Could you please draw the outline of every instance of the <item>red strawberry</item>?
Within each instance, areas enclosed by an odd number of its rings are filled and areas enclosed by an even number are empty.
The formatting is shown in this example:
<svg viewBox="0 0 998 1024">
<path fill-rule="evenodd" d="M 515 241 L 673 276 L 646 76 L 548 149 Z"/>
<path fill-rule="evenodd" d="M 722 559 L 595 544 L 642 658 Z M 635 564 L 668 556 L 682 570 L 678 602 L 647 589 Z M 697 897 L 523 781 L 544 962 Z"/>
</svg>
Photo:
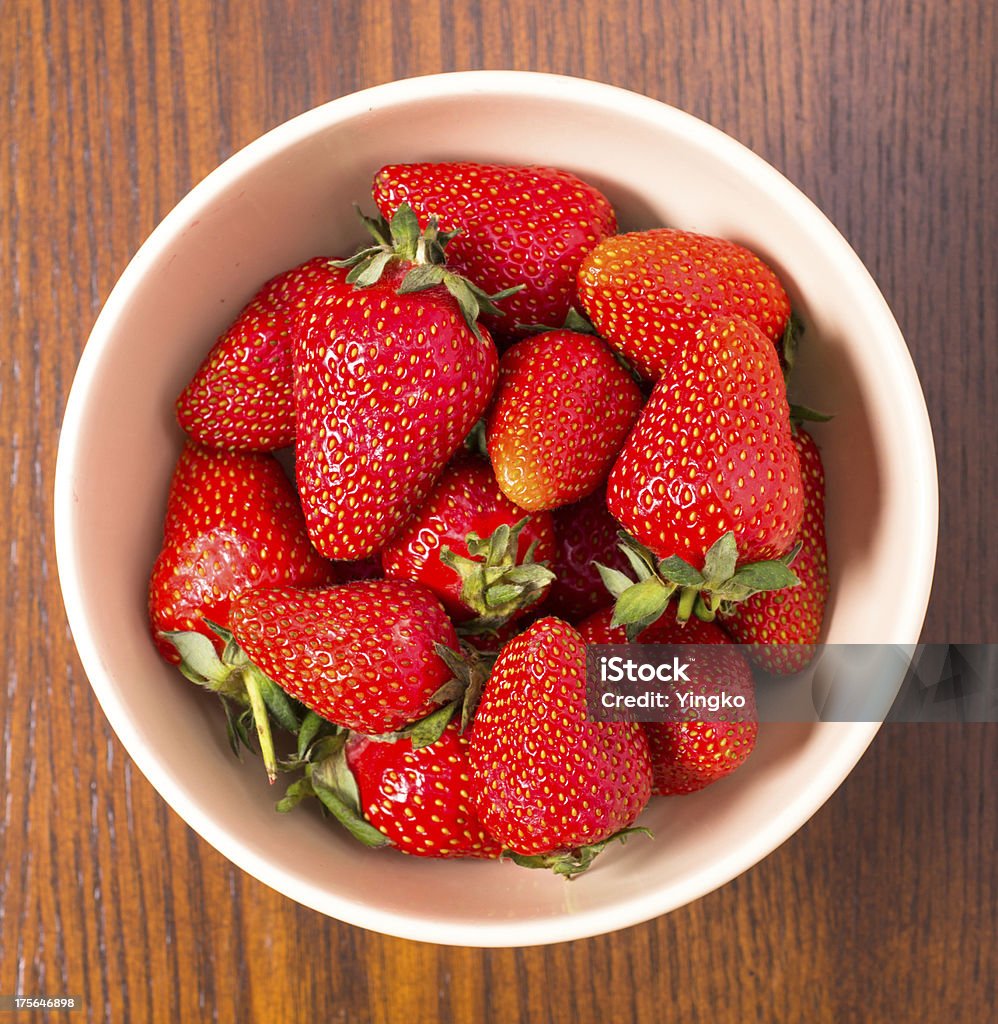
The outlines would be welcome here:
<svg viewBox="0 0 998 1024">
<path fill-rule="evenodd" d="M 295 491 L 278 462 L 269 454 L 223 452 L 188 442 L 182 452 L 173 475 L 167 505 L 163 544 L 152 571 L 149 590 L 150 621 L 161 654 L 175 664 L 181 660 L 175 647 L 157 634 L 162 632 L 197 631 L 210 638 L 220 653 L 222 641 L 204 624 L 204 617 L 224 627 L 228 621 L 231 601 L 244 590 L 263 585 L 291 584 L 314 585 L 333 581 L 335 569 L 318 555 L 309 541 Z"/>
<path fill-rule="evenodd" d="M 577 297 L 598 331 L 644 375 L 657 380 L 680 350 L 695 344 L 702 327 L 717 314 L 751 319 L 774 344 L 780 339 L 790 315 L 790 302 L 777 276 L 758 256 L 733 242 L 685 231 L 663 228 L 612 236 L 593 249 L 580 265 Z"/>
<path fill-rule="evenodd" d="M 497 553 L 510 568 L 523 565 L 532 546 L 531 561 L 543 561 L 554 556 L 554 533 L 550 513 L 542 512 L 529 516 L 501 493 L 489 462 L 469 453 L 459 453 L 450 463 L 423 506 L 396 537 L 384 547 L 380 558 L 387 578 L 416 580 L 433 590 L 456 621 L 490 613 L 488 593 L 498 586 L 516 585 L 518 576 L 494 572 L 479 580 L 478 592 L 468 589 L 470 570 L 483 570 L 488 559 L 479 559 L 469 566 L 469 533 L 483 539 L 492 538 L 500 528 L 507 532 L 526 519 L 525 525 Z M 530 595 L 517 594 L 518 606 L 509 613 L 524 611 L 523 597 L 532 597 L 531 604 L 539 600 L 536 581 L 525 579 L 523 583 L 530 584 Z M 456 560 L 441 554 L 447 550 L 460 557 Z M 492 564 L 503 564 L 497 557 Z"/>
<path fill-rule="evenodd" d="M 811 660 L 820 635 L 829 586 L 824 517 L 825 480 L 819 449 L 810 435 L 799 427 L 793 438 L 800 458 L 804 507 L 804 517 L 797 539 L 802 547 L 791 565 L 801 582 L 799 587 L 757 594 L 740 604 L 725 619 L 725 626 L 739 642 L 757 646 L 749 655 L 757 663 L 774 674 L 791 674 L 805 668 Z"/>
<path fill-rule="evenodd" d="M 616 230 L 616 218 L 608 200 L 594 187 L 565 171 L 544 167 L 522 167 L 461 162 L 386 165 L 375 175 L 373 195 L 380 212 L 388 218 L 406 201 L 424 224 L 434 214 L 445 231 L 459 230 L 447 250 L 447 263 L 491 294 L 521 284 L 523 289 L 504 303 L 505 315 L 499 321 L 500 330 L 507 331 L 518 323 L 556 327 L 563 323 L 575 297 L 576 275 L 582 258 L 602 239 Z"/>
<path fill-rule="evenodd" d="M 647 562 L 647 576 L 626 597 L 620 592 L 627 578 L 603 574 L 610 587 L 629 608 L 618 605 L 618 621 L 634 624 L 656 618 L 675 589 L 682 588 L 679 617 L 687 618 L 700 591 L 707 595 L 707 614 L 713 615 L 722 600 L 743 600 L 752 593 L 794 585 L 796 578 L 779 559 L 790 551 L 804 512 L 799 460 L 792 438 L 784 383 L 774 345 L 750 321 L 717 319 L 708 322 L 691 343 L 684 343 L 653 392 L 610 475 L 607 504 L 614 515 L 646 550 L 637 554 Z"/>
<path fill-rule="evenodd" d="M 593 492 L 604 480 L 641 408 L 642 396 L 633 379 L 598 337 L 566 330 L 557 330 L 525 338 L 506 351 L 500 361 L 498 386 L 486 428 L 487 446 L 501 490 L 515 503 L 530 510 L 549 509 L 574 502 Z"/>
<path fill-rule="evenodd" d="M 367 820 L 401 851 L 415 856 L 445 858 L 462 857 L 495 858 L 500 854 L 500 846 L 485 830 L 476 815 L 471 794 L 471 770 L 467 759 L 468 739 L 460 733 L 458 720 L 454 718 L 435 743 L 415 749 L 406 739 L 386 742 L 355 735 L 347 741 L 346 760 L 359 788 L 360 806 Z"/>
<path fill-rule="evenodd" d="M 546 616 L 502 648 L 475 715 L 469 752 L 477 813 L 485 828 L 508 849 L 521 856 L 542 858 L 543 864 L 568 875 L 585 867 L 606 841 L 631 825 L 648 800 L 652 778 L 646 740 L 638 724 L 590 722 L 586 710 L 586 644 L 574 629 L 557 619 Z"/>
<path fill-rule="evenodd" d="M 496 381 L 497 357 L 493 341 L 480 328 L 478 337 L 467 323 L 459 303 L 443 283 L 417 292 L 399 293 L 412 264 L 390 265 L 376 283 L 345 293 L 338 288 L 319 298 L 295 348 L 295 394 L 297 415 L 296 472 L 310 536 L 320 552 L 332 559 L 362 559 L 382 547 L 424 501 L 442 470 L 484 410 Z"/>
<path fill-rule="evenodd" d="M 231 630 L 250 660 L 285 691 L 319 715 L 349 729 L 372 734 L 388 733 L 427 714 L 439 703 L 433 696 L 453 675 L 436 651 L 437 643 L 454 650 L 458 643 L 454 628 L 436 597 L 415 582 L 382 580 L 358 582 L 311 590 L 289 587 L 261 589 L 244 594 L 233 603 L 230 614 Z"/>
<path fill-rule="evenodd" d="M 597 568 L 596 562 L 624 571 L 629 563 L 618 545 L 620 526 L 607 509 L 605 488 L 601 487 L 586 499 L 554 510 L 553 515 L 557 550 L 552 566 L 555 576 L 545 607 L 548 613 L 575 623 L 607 603 L 608 595 Z"/>
<path fill-rule="evenodd" d="M 221 336 L 177 401 L 176 411 L 180 425 L 193 439 L 214 447 L 236 450 L 268 451 L 294 444 L 295 420 L 292 373 L 292 344 L 297 319 L 319 290 L 343 281 L 347 271 L 333 266 L 327 258 L 317 257 L 268 281 Z"/>
<path fill-rule="evenodd" d="M 697 645 L 696 656 L 684 655 L 692 681 L 688 689 L 697 696 L 743 696 L 746 700 L 745 708 L 732 711 L 697 711 L 698 720 L 641 723 L 648 740 L 653 772 L 652 792 L 658 796 L 694 792 L 730 774 L 743 764 L 754 748 L 758 732 L 754 684 L 749 664 L 722 629 L 714 623 L 693 618 L 683 624 L 666 615 L 640 633 L 637 641 L 642 644 Z M 579 632 L 588 644 L 624 644 L 628 640 L 622 627 L 612 627 L 612 609 L 603 609 L 579 625 Z"/>
</svg>

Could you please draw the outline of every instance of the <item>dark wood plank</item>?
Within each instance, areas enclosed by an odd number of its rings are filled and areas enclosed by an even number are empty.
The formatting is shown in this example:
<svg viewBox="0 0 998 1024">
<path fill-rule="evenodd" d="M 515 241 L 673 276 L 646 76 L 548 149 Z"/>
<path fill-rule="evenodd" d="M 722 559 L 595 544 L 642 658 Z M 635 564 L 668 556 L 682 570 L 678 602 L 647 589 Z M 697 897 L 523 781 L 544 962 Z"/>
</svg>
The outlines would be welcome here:
<svg viewBox="0 0 998 1024">
<path fill-rule="evenodd" d="M 7 100 L 0 108 L 0 307 L 3 311 L 0 475 L 12 481 L 0 518 L 3 695 L 0 699 L 4 769 L 0 848 L 0 993 L 68 991 L 84 997 L 77 1021 L 320 1020 L 340 1021 L 984 1020 L 996 1005 L 996 726 L 888 726 L 845 785 L 802 831 L 753 871 L 693 905 L 623 933 L 550 948 L 487 951 L 432 947 L 362 932 L 298 907 L 248 878 L 200 841 L 169 811 L 127 759 L 94 702 L 65 625 L 52 551 L 51 490 L 62 407 L 89 327 L 127 259 L 171 206 L 219 161 L 273 125 L 323 100 L 392 78 L 463 68 L 516 67 L 592 77 L 647 93 L 704 117 L 754 148 L 808 192 L 840 227 L 872 271 L 899 318 L 922 378 L 936 434 L 943 510 L 939 568 L 925 635 L 933 640 L 993 641 L 998 557 L 989 535 L 996 499 L 993 413 L 998 372 L 996 273 L 996 13 L 985 0 L 948 4 L 718 2 L 692 3 L 442 0 L 408 3 L 182 2 L 13 0 L 0 20 L 0 70 Z"/>
</svg>

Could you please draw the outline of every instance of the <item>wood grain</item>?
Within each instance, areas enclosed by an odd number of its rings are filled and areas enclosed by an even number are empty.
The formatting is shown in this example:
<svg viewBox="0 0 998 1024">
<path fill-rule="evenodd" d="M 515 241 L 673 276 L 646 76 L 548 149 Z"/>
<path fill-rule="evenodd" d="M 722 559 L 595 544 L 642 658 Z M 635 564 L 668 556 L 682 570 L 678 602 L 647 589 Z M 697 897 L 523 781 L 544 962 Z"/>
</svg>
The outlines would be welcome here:
<svg viewBox="0 0 998 1024">
<path fill-rule="evenodd" d="M 62 408 L 89 328 L 118 274 L 160 217 L 218 162 L 270 127 L 323 100 L 393 78 L 465 68 L 521 68 L 587 76 L 643 92 L 704 117 L 755 149 L 816 200 L 866 261 L 901 323 L 923 383 L 936 435 L 943 507 L 939 567 L 924 636 L 929 640 L 994 641 L 998 555 L 991 536 L 996 498 L 994 444 L 998 341 L 996 286 L 996 15 L 991 3 L 777 2 L 425 1 L 149 3 L 139 0 L 7 0 L 0 19 L 0 148 L 1 472 L 12 484 L 0 515 L 2 641 L 3 810 L 0 826 L 0 993 L 70 992 L 85 1002 L 74 1021 L 698 1021 L 966 1021 L 990 1019 L 997 1001 L 995 952 L 998 734 L 995 726 L 887 726 L 846 784 L 798 835 L 751 872 L 689 907 L 623 933 L 547 948 L 486 951 L 428 946 L 365 933 L 298 907 L 243 875 L 189 831 L 134 770 L 95 705 L 65 623 L 53 561 L 51 491 Z"/>
</svg>

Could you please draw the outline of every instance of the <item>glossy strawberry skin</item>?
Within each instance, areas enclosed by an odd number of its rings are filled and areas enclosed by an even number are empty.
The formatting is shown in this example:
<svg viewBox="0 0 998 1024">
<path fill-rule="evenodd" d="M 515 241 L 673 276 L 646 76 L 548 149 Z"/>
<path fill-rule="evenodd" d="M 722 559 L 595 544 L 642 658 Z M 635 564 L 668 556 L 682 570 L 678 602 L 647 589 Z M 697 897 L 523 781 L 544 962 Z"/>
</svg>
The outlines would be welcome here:
<svg viewBox="0 0 998 1024">
<path fill-rule="evenodd" d="M 791 566 L 801 582 L 799 586 L 755 595 L 735 607 L 731 615 L 725 618 L 725 626 L 739 643 L 757 646 L 750 654 L 751 659 L 771 673 L 782 675 L 792 674 L 805 668 L 811 661 L 821 633 L 825 607 L 830 588 L 824 518 L 825 492 L 825 477 L 819 449 L 810 434 L 799 428 L 793 438 L 800 460 L 803 491 L 804 516 L 797 539 L 802 546 Z"/>
<path fill-rule="evenodd" d="M 632 535 L 662 559 L 676 555 L 700 570 L 707 550 L 728 531 L 734 531 L 741 564 L 783 556 L 792 546 L 804 513 L 799 459 L 792 438 L 785 387 L 775 348 L 750 321 L 717 319 L 708 323 L 692 343 L 684 345 L 653 392 L 611 472 L 608 484 L 608 506 L 613 514 Z"/>
<path fill-rule="evenodd" d="M 654 380 L 661 376 L 679 349 L 692 343 L 697 332 L 714 316 L 735 316 L 753 321 L 774 344 L 782 335 L 790 314 L 790 302 L 776 274 L 758 256 L 733 242 L 668 227 L 612 236 L 591 251 L 579 267 L 578 300 L 601 335 L 629 359 L 641 374 Z"/>
<path fill-rule="evenodd" d="M 547 612 L 574 624 L 607 604 L 609 596 L 596 567 L 596 562 L 625 573 L 629 568 L 628 561 L 618 546 L 620 526 L 607 509 L 605 487 L 600 487 L 596 492 L 578 502 L 558 508 L 553 512 L 556 552 L 552 565 L 556 578 L 552 584 L 545 606 Z"/>
<path fill-rule="evenodd" d="M 521 854 L 532 855 L 572 849 L 604 839 L 632 823 L 648 801 L 652 781 L 646 738 L 637 723 L 594 723 L 586 716 L 585 643 L 572 626 L 547 616 L 502 647 L 476 713 L 469 752 L 477 813 L 484 826 L 504 847 Z"/>
<path fill-rule="evenodd" d="M 602 239 L 616 231 L 616 217 L 607 199 L 595 188 L 567 172 L 547 167 L 520 167 L 459 162 L 385 165 L 374 178 L 373 196 L 381 214 L 389 218 L 403 201 L 409 203 L 424 227 L 431 214 L 437 217 L 442 229 L 461 231 L 447 246 L 447 265 L 472 280 L 490 294 L 522 284 L 523 290 L 501 302 L 505 315 L 497 326 L 506 333 L 518 323 L 556 327 L 564 323 L 568 310 L 575 300 L 576 275 L 583 257 Z"/>
<path fill-rule="evenodd" d="M 709 696 L 724 692 L 731 696 L 740 695 L 746 697 L 746 708 L 735 712 L 723 712 L 731 719 L 711 721 L 641 722 L 648 741 L 653 773 L 652 794 L 666 796 L 695 792 L 729 775 L 742 765 L 754 749 L 758 733 L 754 683 L 749 665 L 729 636 L 717 624 L 692 618 L 681 624 L 671 615 L 665 615 L 643 631 L 637 639 L 638 644 L 702 645 L 690 670 L 692 681 L 689 688 L 698 695 Z M 626 644 L 624 627 L 612 627 L 612 607 L 594 614 L 577 627 L 587 644 Z"/>
<path fill-rule="evenodd" d="M 461 579 L 455 571 L 441 562 L 440 553 L 445 546 L 461 556 L 468 556 L 467 536 L 470 532 L 487 539 L 501 525 L 514 526 L 529 515 L 503 495 L 487 460 L 471 454 L 459 453 L 448 465 L 423 506 L 380 554 L 385 574 L 388 578 L 414 580 L 434 591 L 452 616 L 459 621 L 473 617 L 474 613 L 461 601 Z M 555 541 L 550 513 L 534 513 L 520 534 L 517 548 L 520 562 L 535 541 L 534 561 L 546 561 L 554 557 Z"/>
<path fill-rule="evenodd" d="M 411 582 L 375 580 L 311 589 L 285 587 L 255 590 L 235 599 L 230 614 L 231 630 L 250 659 L 285 691 L 324 718 L 355 731 L 372 734 L 388 733 L 429 713 L 436 706 L 432 696 L 452 675 L 433 647 L 437 642 L 455 650 L 458 642 L 454 628 L 438 600 L 429 590 Z"/>
<path fill-rule="evenodd" d="M 317 292 L 345 279 L 345 271 L 334 267 L 326 257 L 318 257 L 268 280 L 217 341 L 175 404 L 178 421 L 192 439 L 213 447 L 249 451 L 270 451 L 294 444 L 295 430 L 292 360 L 293 341 L 301 311 L 309 306 Z"/>
<path fill-rule="evenodd" d="M 221 652 L 222 642 L 203 622 L 204 616 L 223 627 L 228 624 L 230 604 L 237 595 L 252 587 L 281 584 L 323 585 L 336 579 L 334 567 L 319 556 L 309 541 L 295 491 L 278 462 L 270 454 L 220 451 L 189 442 L 181 453 L 172 478 L 167 505 L 163 543 L 152 570 L 149 591 L 149 615 L 158 650 L 172 663 L 180 661 L 175 647 L 157 636 L 160 631 L 196 630 L 209 637 Z"/>
<path fill-rule="evenodd" d="M 295 396 L 297 417 L 296 474 L 310 536 L 319 551 L 331 559 L 360 560 L 379 550 L 423 503 L 437 478 L 485 408 L 495 384 L 497 365 L 495 346 L 485 330 L 478 340 L 464 321 L 457 304 L 442 286 L 411 294 L 396 294 L 405 270 L 392 270 L 373 286 L 344 292 L 337 287 L 318 297 L 295 345 Z"/>
<path fill-rule="evenodd" d="M 459 731 L 459 721 L 454 718 L 435 743 L 415 750 L 407 739 L 385 742 L 358 735 L 351 736 L 346 745 L 347 763 L 357 782 L 362 810 L 367 820 L 404 853 L 415 856 L 438 858 L 497 858 L 502 849 L 486 831 L 475 814 L 471 793 L 471 771 L 467 756 L 469 739 Z"/>
<path fill-rule="evenodd" d="M 640 410 L 643 398 L 631 375 L 620 365 L 600 338 L 559 329 L 525 338 L 508 349 L 500 359 L 498 384 L 486 427 L 487 448 L 501 489 L 515 503 L 530 510 L 551 509 L 580 500 L 603 483 Z"/>
</svg>

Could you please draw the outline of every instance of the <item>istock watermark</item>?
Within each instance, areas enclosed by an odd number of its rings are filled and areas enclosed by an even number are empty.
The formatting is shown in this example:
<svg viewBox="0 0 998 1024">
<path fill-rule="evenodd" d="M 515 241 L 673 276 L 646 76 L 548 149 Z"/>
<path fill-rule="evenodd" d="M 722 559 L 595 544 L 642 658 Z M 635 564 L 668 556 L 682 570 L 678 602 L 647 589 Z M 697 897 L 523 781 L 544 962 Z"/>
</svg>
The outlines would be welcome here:
<svg viewBox="0 0 998 1024">
<path fill-rule="evenodd" d="M 757 668 L 759 649 L 742 645 L 664 645 L 635 643 L 623 645 L 592 645 L 587 653 L 587 696 L 589 717 L 599 721 L 819 721 L 998 722 L 998 644 L 848 644 L 820 645 L 806 652 L 811 659 L 806 669 L 789 676 L 773 676 Z"/>
</svg>

